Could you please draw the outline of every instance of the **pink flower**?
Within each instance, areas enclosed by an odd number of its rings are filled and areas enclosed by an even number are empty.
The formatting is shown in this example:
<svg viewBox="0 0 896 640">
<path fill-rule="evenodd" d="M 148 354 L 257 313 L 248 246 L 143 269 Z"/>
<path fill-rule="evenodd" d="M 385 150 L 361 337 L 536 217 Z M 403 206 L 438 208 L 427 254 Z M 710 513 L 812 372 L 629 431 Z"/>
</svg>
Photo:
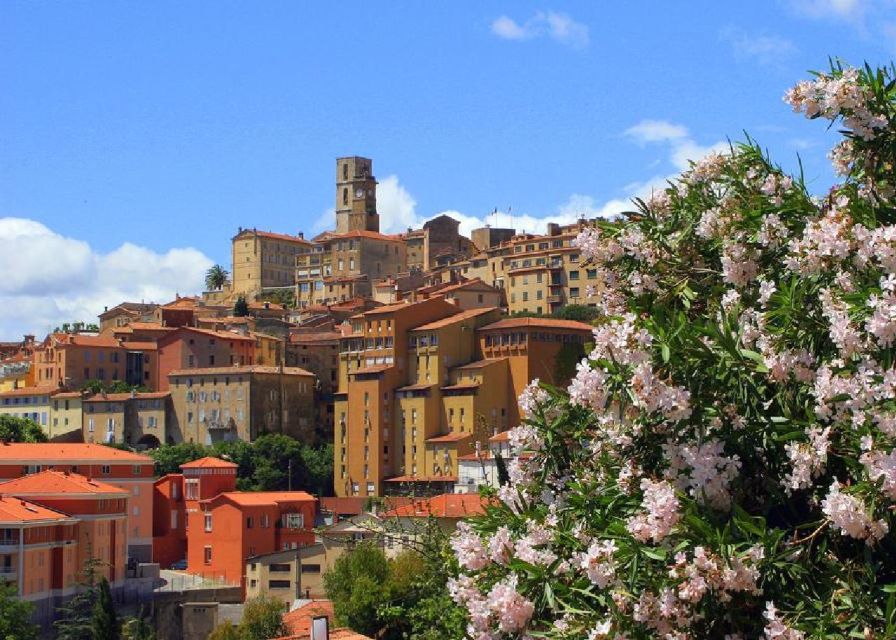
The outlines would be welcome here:
<svg viewBox="0 0 896 640">
<path fill-rule="evenodd" d="M 667 481 L 659 481 L 655 482 L 645 478 L 641 482 L 641 488 L 644 493 L 642 504 L 642 509 L 646 512 L 637 515 L 629 520 L 627 527 L 636 539 L 642 542 L 652 541 L 656 543 L 660 542 L 667 537 L 680 518 L 679 507 L 679 501 L 671 484 Z"/>
</svg>

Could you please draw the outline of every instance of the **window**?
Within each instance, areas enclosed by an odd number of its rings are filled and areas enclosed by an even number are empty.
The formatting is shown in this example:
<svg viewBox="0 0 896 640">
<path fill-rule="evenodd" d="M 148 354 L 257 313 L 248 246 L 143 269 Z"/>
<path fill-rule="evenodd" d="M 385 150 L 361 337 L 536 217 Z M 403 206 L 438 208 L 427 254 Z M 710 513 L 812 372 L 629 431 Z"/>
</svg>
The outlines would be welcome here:
<svg viewBox="0 0 896 640">
<path fill-rule="evenodd" d="M 269 569 L 271 573 L 272 572 L 288 573 L 292 571 L 292 565 L 285 563 L 275 563 L 270 565 Z"/>
<path fill-rule="evenodd" d="M 299 513 L 293 513 L 289 514 L 284 514 L 283 519 L 283 526 L 286 528 L 293 529 L 304 528 L 304 518 L 303 514 Z"/>
<path fill-rule="evenodd" d="M 596 279 L 597 277 L 597 269 L 587 269 L 586 271 L 586 275 L 587 279 Z"/>
<path fill-rule="evenodd" d="M 578 298 L 579 296 L 579 288 L 577 287 L 574 287 L 570 288 L 570 297 L 573 298 Z"/>
<path fill-rule="evenodd" d="M 204 561 L 206 565 L 211 564 L 212 558 L 212 546 L 206 545 L 204 548 Z"/>
<path fill-rule="evenodd" d="M 301 564 L 301 573 L 315 573 L 319 574 L 321 571 L 321 564 Z"/>
<path fill-rule="evenodd" d="M 291 584 L 292 584 L 290 580 L 269 580 L 269 589 L 287 589 L 291 588 Z"/>
<path fill-rule="evenodd" d="M 111 473 L 111 469 L 109 465 L 102 465 L 101 468 L 101 473 L 104 475 L 108 475 Z"/>
<path fill-rule="evenodd" d="M 206 513 L 204 516 L 204 532 L 212 532 L 212 514 Z"/>
<path fill-rule="evenodd" d="M 185 481 L 185 495 L 186 499 L 190 500 L 194 500 L 198 499 L 199 492 L 198 479 L 190 479 Z"/>
<path fill-rule="evenodd" d="M 178 529 L 178 514 L 177 510 L 171 510 L 170 519 L 170 529 Z"/>
<path fill-rule="evenodd" d="M 262 514 L 261 519 L 261 527 L 264 528 L 269 528 L 270 524 L 269 514 Z"/>
<path fill-rule="evenodd" d="M 375 490 L 374 483 L 370 482 L 368 482 L 366 486 L 367 491 L 368 495 L 374 494 Z"/>
<path fill-rule="evenodd" d="M 579 278 L 579 271 L 575 270 L 577 271 L 570 271 L 569 274 L 569 279 L 572 280 L 578 280 Z"/>
<path fill-rule="evenodd" d="M 254 519 L 251 515 L 246 518 L 246 528 L 251 530 L 254 526 Z"/>
</svg>

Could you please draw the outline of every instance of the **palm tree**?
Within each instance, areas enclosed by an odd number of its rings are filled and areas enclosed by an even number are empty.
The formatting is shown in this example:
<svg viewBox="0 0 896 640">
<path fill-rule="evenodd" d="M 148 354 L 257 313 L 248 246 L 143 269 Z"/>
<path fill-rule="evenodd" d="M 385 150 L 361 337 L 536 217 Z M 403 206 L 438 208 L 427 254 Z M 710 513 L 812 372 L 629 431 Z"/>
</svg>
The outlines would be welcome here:
<svg viewBox="0 0 896 640">
<path fill-rule="evenodd" d="M 205 280 L 206 286 L 209 291 L 223 289 L 228 282 L 229 272 L 220 265 L 219 264 L 215 264 L 207 271 Z"/>
</svg>

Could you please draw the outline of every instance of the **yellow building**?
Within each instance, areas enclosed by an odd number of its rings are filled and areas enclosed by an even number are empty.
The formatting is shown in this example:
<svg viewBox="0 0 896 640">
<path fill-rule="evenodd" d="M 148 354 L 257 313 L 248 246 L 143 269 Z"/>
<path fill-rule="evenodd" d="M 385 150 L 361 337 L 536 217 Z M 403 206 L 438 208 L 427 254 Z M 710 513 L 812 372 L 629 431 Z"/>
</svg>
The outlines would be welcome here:
<svg viewBox="0 0 896 640">
<path fill-rule="evenodd" d="M 31 419 L 39 425 L 45 432 L 49 432 L 50 424 L 51 396 L 60 390 L 56 386 L 43 386 L 41 387 L 27 387 L 10 390 L 0 393 L 0 415 L 10 415 L 16 417 Z"/>
<path fill-rule="evenodd" d="M 83 394 L 79 392 L 60 392 L 52 395 L 50 417 L 50 426 L 47 434 L 50 440 L 75 441 L 81 441 L 83 437 Z"/>
<path fill-rule="evenodd" d="M 315 375 L 301 368 L 254 365 L 181 370 L 172 372 L 169 376 L 173 415 L 168 433 L 173 442 L 192 442 L 207 444 L 223 440 L 237 440 L 250 441 L 265 433 L 283 433 L 311 443 L 324 436 L 316 430 L 316 414 L 314 405 Z"/>
<path fill-rule="evenodd" d="M 250 301 L 267 289 L 290 288 L 294 286 L 296 256 L 309 250 L 310 243 L 300 235 L 294 236 L 250 229 L 241 229 L 232 239 L 232 282 L 230 288 L 232 297 L 243 296 Z"/>
<path fill-rule="evenodd" d="M 97 394 L 83 400 L 83 420 L 82 425 L 83 441 L 87 443 L 120 443 L 151 448 L 155 448 L 168 441 L 168 425 L 171 415 L 171 394 L 167 392 L 129 392 L 131 393 Z"/>
</svg>

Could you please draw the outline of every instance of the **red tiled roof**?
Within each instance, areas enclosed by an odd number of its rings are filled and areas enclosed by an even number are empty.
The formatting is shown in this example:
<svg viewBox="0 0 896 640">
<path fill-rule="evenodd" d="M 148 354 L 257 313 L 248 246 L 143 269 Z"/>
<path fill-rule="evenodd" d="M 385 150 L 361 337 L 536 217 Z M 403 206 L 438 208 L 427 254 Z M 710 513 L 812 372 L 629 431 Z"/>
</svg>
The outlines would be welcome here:
<svg viewBox="0 0 896 640">
<path fill-rule="evenodd" d="M 357 515 L 364 512 L 364 506 L 368 499 L 365 497 L 350 497 L 319 497 L 320 509 L 339 514 L 350 514 Z"/>
<path fill-rule="evenodd" d="M 488 442 L 504 442 L 509 441 L 509 430 L 507 430 L 490 437 Z"/>
<path fill-rule="evenodd" d="M 91 347 L 116 348 L 120 346 L 120 342 L 114 338 L 106 336 L 98 336 L 79 334 L 69 334 L 55 333 L 52 338 L 61 346 L 67 345 Z"/>
<path fill-rule="evenodd" d="M 592 332 L 594 327 L 585 323 L 576 321 L 551 318 L 521 317 L 517 318 L 506 318 L 481 328 L 480 330 L 484 331 L 501 329 L 520 328 L 526 327 L 560 329 Z"/>
<path fill-rule="evenodd" d="M 215 500 L 221 498 L 226 498 L 239 505 L 244 506 L 259 506 L 270 505 L 283 502 L 310 501 L 318 500 L 312 495 L 303 491 L 258 492 L 237 492 L 225 492 L 220 494 L 210 500 Z"/>
<path fill-rule="evenodd" d="M 438 291 L 439 294 L 443 294 L 449 292 L 469 288 L 476 288 L 482 290 L 493 290 L 497 292 L 499 290 L 487 284 L 479 278 L 474 278 L 469 280 L 450 285 Z"/>
<path fill-rule="evenodd" d="M 433 437 L 426 439 L 426 443 L 440 443 L 457 442 L 472 437 L 472 433 L 468 433 L 450 432 L 452 433 Z"/>
<path fill-rule="evenodd" d="M 310 245 L 311 242 L 303 238 L 296 236 L 265 231 L 260 231 L 253 229 L 244 229 L 234 237 L 238 237 L 247 233 L 254 234 L 259 236 L 273 239 Z"/>
<path fill-rule="evenodd" d="M 493 307 L 487 308 L 476 308 L 461 312 L 436 321 L 425 324 L 414 328 L 412 331 L 429 331 L 438 329 L 492 312 L 497 309 Z"/>
<path fill-rule="evenodd" d="M 373 638 L 359 633 L 347 628 L 337 628 L 329 631 L 329 640 L 374 640 Z M 273 639 L 276 640 L 310 640 L 310 633 L 304 633 L 302 634 L 296 634 Z"/>
<path fill-rule="evenodd" d="M 57 463 L 61 464 L 72 463 L 81 464 L 88 463 L 103 464 L 107 463 L 116 464 L 154 464 L 151 457 L 128 451 L 98 444 L 76 443 L 6 443 L 0 445 L 0 464 L 50 464 Z"/>
<path fill-rule="evenodd" d="M 181 327 L 176 330 L 202 334 L 224 340 L 231 340 L 254 341 L 253 338 L 229 331 L 218 331 L 196 327 Z M 172 334 L 170 334 L 160 339 L 167 340 Z"/>
<path fill-rule="evenodd" d="M 365 238 L 389 241 L 394 242 L 401 242 L 402 240 L 401 235 L 388 235 L 377 232 L 365 230 L 355 230 L 340 234 L 333 233 L 328 235 L 327 240 L 337 240 L 347 238 L 357 238 L 361 237 Z"/>
<path fill-rule="evenodd" d="M 132 341 L 130 342 L 122 342 L 122 347 L 130 350 L 151 351 L 157 350 L 159 348 L 155 342 L 137 341 Z"/>
<path fill-rule="evenodd" d="M 117 393 L 97 394 L 85 399 L 85 402 L 117 402 L 126 401 L 132 399 L 161 399 L 170 397 L 170 392 L 138 392 L 133 394 L 128 391 L 123 393 Z"/>
<path fill-rule="evenodd" d="M 395 365 L 389 364 L 379 364 L 347 372 L 351 375 L 363 374 L 380 373 L 392 368 Z"/>
<path fill-rule="evenodd" d="M 290 343 L 305 343 L 310 344 L 334 341 L 338 341 L 341 336 L 341 333 L 332 331 L 324 331 L 326 332 L 308 333 L 299 333 L 290 335 Z"/>
<path fill-rule="evenodd" d="M 457 476 L 443 475 L 403 475 L 387 479 L 384 481 L 389 482 L 399 483 L 406 482 L 457 482 Z"/>
<path fill-rule="evenodd" d="M 129 327 L 134 330 L 149 331 L 158 331 L 167 332 L 176 330 L 176 327 L 170 327 L 164 326 L 159 323 L 143 322 L 132 322 L 124 327 L 116 328 L 115 331 Z"/>
<path fill-rule="evenodd" d="M 396 508 L 384 513 L 382 517 L 425 517 L 432 516 L 438 518 L 462 518 L 484 513 L 486 502 L 477 494 L 443 494 L 428 499 L 416 501 L 411 504 Z"/>
<path fill-rule="evenodd" d="M 43 506 L 6 495 L 0 495 L 0 525 L 7 525 L 28 522 L 33 523 L 38 522 L 70 520 L 69 516 Z"/>
<path fill-rule="evenodd" d="M 59 390 L 59 386 L 42 386 L 40 387 L 34 386 L 32 387 L 23 387 L 2 392 L 0 392 L 0 398 L 40 395 L 51 395 Z"/>
<path fill-rule="evenodd" d="M 313 376 L 314 374 L 304 369 L 297 367 L 282 367 L 259 365 L 247 365 L 243 366 L 229 366 L 175 370 L 169 373 L 168 376 L 207 375 L 224 375 L 247 374 L 273 374 L 282 373 L 286 375 L 309 376 Z"/>
<path fill-rule="evenodd" d="M 0 483 L 0 494 L 23 496 L 32 496 L 53 494 L 76 495 L 111 495 L 115 497 L 123 497 L 129 495 L 128 491 L 104 482 L 91 479 L 77 473 L 71 473 L 52 470 L 45 470 Z"/>
<path fill-rule="evenodd" d="M 332 600 L 323 599 L 309 602 L 283 615 L 283 622 L 290 634 L 297 635 L 306 634 L 310 632 L 311 624 L 313 618 L 323 616 L 328 617 L 331 625 L 334 624 L 334 612 Z"/>
<path fill-rule="evenodd" d="M 270 302 L 259 302 L 255 301 L 257 302 L 252 302 L 247 305 L 249 309 L 268 310 L 282 311 L 286 309 L 282 304 Z"/>
<path fill-rule="evenodd" d="M 236 468 L 239 466 L 232 462 L 213 457 L 207 456 L 202 458 L 185 463 L 180 466 L 181 469 L 204 468 Z"/>
<path fill-rule="evenodd" d="M 497 358 L 487 359 L 472 362 L 464 365 L 460 365 L 455 368 L 458 369 L 477 369 L 486 367 L 507 360 L 506 356 Z"/>
<path fill-rule="evenodd" d="M 422 383 L 418 383 L 397 388 L 396 391 L 415 391 L 428 389 L 433 387 L 436 384 L 431 382 L 427 383 L 426 382 Z"/>
</svg>

